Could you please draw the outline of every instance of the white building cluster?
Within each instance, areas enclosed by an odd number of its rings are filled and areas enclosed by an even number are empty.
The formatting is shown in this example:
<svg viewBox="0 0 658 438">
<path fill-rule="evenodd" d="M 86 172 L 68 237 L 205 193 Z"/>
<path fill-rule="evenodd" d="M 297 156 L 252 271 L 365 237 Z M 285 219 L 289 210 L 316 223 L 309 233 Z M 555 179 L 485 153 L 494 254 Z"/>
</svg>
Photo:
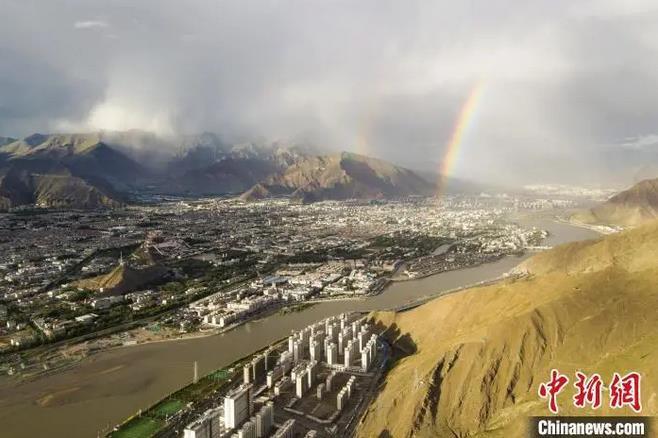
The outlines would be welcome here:
<svg viewBox="0 0 658 438">
<path fill-rule="evenodd" d="M 338 392 L 336 400 L 337 405 L 336 406 L 338 411 L 340 411 L 346 406 L 347 402 L 352 396 L 353 389 L 355 386 L 356 377 L 352 375 L 343 388 Z"/>
<path fill-rule="evenodd" d="M 242 425 L 242 427 L 232 434 L 231 438 L 264 438 L 270 436 L 269 434 L 274 424 L 274 407 L 272 402 L 268 402 L 253 416 Z"/>
<path fill-rule="evenodd" d="M 294 434 L 295 419 L 289 419 L 278 429 L 276 433 L 272 435 L 272 438 L 293 438 Z"/>
<path fill-rule="evenodd" d="M 259 296 L 251 296 L 240 299 L 239 297 L 233 301 L 229 301 L 222 307 L 213 306 L 213 310 L 203 316 L 203 320 L 204 324 L 221 328 L 226 327 L 235 322 L 238 322 L 247 317 L 255 313 L 274 305 L 278 303 L 279 299 L 278 295 L 263 295 Z"/>
<path fill-rule="evenodd" d="M 332 399 L 327 401 L 331 406 L 335 395 L 337 411 L 345 409 L 356 388 L 356 377 L 368 371 L 375 360 L 377 352 L 377 336 L 361 316 L 355 313 L 345 313 L 335 317 L 330 317 L 295 332 L 279 347 L 272 347 L 256 355 L 242 367 L 243 382 L 225 395 L 223 405 L 207 412 L 199 419 L 185 429 L 185 438 L 239 438 L 292 437 L 295 422 L 291 420 L 284 423 L 274 432 L 274 403 L 277 397 L 286 394 L 283 400 L 290 400 L 283 409 L 291 410 L 294 403 L 311 398 L 321 402 L 331 394 Z M 345 383 L 345 377 L 337 374 L 344 371 L 353 373 Z M 254 412 L 254 397 L 262 406 L 258 412 Z M 262 392 L 271 390 L 269 397 L 263 397 Z"/>
<path fill-rule="evenodd" d="M 183 438 L 220 438 L 223 433 L 223 426 L 221 421 L 222 413 L 222 408 L 215 408 L 207 411 L 199 418 L 185 428 Z"/>
</svg>

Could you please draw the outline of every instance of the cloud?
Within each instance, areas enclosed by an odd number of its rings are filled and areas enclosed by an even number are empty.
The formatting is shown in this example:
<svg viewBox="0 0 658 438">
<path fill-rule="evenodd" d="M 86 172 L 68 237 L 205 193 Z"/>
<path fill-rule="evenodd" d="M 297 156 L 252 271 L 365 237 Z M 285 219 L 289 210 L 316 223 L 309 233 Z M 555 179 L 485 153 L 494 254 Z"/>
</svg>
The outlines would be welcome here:
<svg viewBox="0 0 658 438">
<path fill-rule="evenodd" d="M 24 2 L 8 2 L 0 32 L 3 61 L 0 67 L 0 135 L 15 135 L 55 129 L 147 129 L 166 135 L 214 130 L 231 142 L 265 137 L 272 140 L 303 139 L 334 148 L 358 150 L 406 165 L 437 169 L 461 108 L 473 85 L 483 79 L 487 85 L 466 130 L 454 171 L 460 176 L 483 180 L 495 179 L 507 182 L 601 181 L 617 175 L 622 179 L 638 165 L 637 159 L 624 158 L 625 143 L 654 134 L 658 111 L 658 71 L 653 64 L 658 54 L 658 11 L 653 2 L 613 0 L 573 2 L 564 0 L 519 2 L 515 0 L 482 0 L 471 2 L 420 0 L 306 1 L 192 0 L 184 4 L 173 0 L 107 3 L 100 0 L 52 0 L 35 10 Z M 112 34 L 79 31 L 109 28 Z"/>
<path fill-rule="evenodd" d="M 74 24 L 74 28 L 77 29 L 103 28 L 107 28 L 110 25 L 106 22 L 98 20 L 88 20 L 86 21 L 76 21 Z"/>
<path fill-rule="evenodd" d="M 625 139 L 619 146 L 630 149 L 636 149 L 653 148 L 658 146 L 658 134 L 648 134 L 646 135 L 638 136 Z"/>
</svg>

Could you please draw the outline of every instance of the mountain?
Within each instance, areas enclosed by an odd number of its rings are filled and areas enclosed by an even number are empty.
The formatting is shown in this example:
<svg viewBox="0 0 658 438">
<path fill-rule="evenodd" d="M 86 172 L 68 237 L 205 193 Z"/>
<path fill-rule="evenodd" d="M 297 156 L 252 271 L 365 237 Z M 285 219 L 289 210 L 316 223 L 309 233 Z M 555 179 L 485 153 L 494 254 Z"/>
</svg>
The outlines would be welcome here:
<svg viewBox="0 0 658 438">
<path fill-rule="evenodd" d="M 285 195 L 306 202 L 332 199 L 336 200 L 356 198 L 364 199 L 414 195 L 431 195 L 434 191 L 434 186 L 410 170 L 395 166 L 384 161 L 352 153 L 345 152 L 338 154 L 319 156 L 308 156 L 296 162 L 280 173 L 272 176 L 254 186 L 242 196 L 245 201 L 264 197 Z"/>
<path fill-rule="evenodd" d="M 139 184 L 148 173 L 143 167 L 123 154 L 104 143 L 98 134 L 62 134 L 50 135 L 34 134 L 22 139 L 9 142 L 0 147 L 0 208 L 7 208 L 30 204 L 34 204 L 45 207 L 84 208 L 115 207 L 126 201 L 121 193 Z"/>
<path fill-rule="evenodd" d="M 307 157 L 312 150 L 305 146 L 282 144 L 246 143 L 227 145 L 216 134 L 206 133 L 169 138 L 161 138 L 151 133 L 135 130 L 121 132 L 100 132 L 81 134 L 33 134 L 20 140 L 0 138 L 0 175 L 20 175 L 20 177 L 5 178 L 0 205 L 2 209 L 35 203 L 42 206 L 68 206 L 79 208 L 119 205 L 127 199 L 126 193 L 140 191 L 172 194 L 199 195 L 240 194 L 260 181 L 285 170 L 290 166 Z M 57 182 L 56 186 L 43 196 L 48 181 Z M 22 186 L 16 183 L 23 180 Z"/>
<path fill-rule="evenodd" d="M 89 208 L 116 207 L 122 204 L 122 196 L 101 181 L 94 183 L 74 175 L 66 167 L 48 160 L 33 159 L 12 161 L 0 168 L 0 210 L 23 205 L 36 205 L 41 207 L 72 208 L 80 209 Z"/>
<path fill-rule="evenodd" d="M 130 194 L 137 192 L 183 195 L 212 195 L 241 194 L 245 200 L 274 196 L 288 196 L 304 202 L 328 199 L 362 198 L 367 199 L 414 195 L 432 195 L 435 187 L 416 173 L 381 160 L 350 153 L 322 155 L 313 147 L 302 144 L 251 142 L 229 145 L 214 133 L 163 138 L 147 132 L 132 130 L 123 132 L 100 132 L 81 134 L 33 134 L 22 139 L 0 139 L 0 208 L 5 209 L 22 205 L 36 204 L 46 207 L 96 208 L 120 205 L 130 200 Z"/>
<path fill-rule="evenodd" d="M 162 179 L 156 184 L 158 189 L 169 193 L 180 194 L 184 193 L 209 195 L 216 194 L 240 194 L 259 182 L 271 176 L 284 171 L 297 162 L 307 157 L 306 152 L 299 147 L 275 144 L 269 145 L 259 145 L 248 143 L 230 146 L 222 146 L 214 143 L 210 146 L 203 144 L 196 144 L 170 160 L 168 166 L 167 177 Z"/>
<path fill-rule="evenodd" d="M 406 312 L 378 312 L 371 315 L 393 347 L 393 364 L 379 392 L 358 429 L 359 437 L 464 437 L 525 437 L 528 415 L 549 415 L 547 401 L 538 397 L 538 385 L 548 380 L 553 367 L 575 380 L 575 372 L 599 373 L 607 386 L 613 372 L 625 373 L 632 369 L 642 374 L 643 415 L 658 415 L 658 299 L 658 220 L 634 229 L 595 240 L 562 245 L 533 257 L 518 268 L 524 277 L 448 295 Z M 605 391 L 603 406 L 598 410 L 574 408 L 571 398 L 575 389 L 571 382 L 559 399 L 560 415 L 634 415 L 630 409 L 610 410 Z"/>
<path fill-rule="evenodd" d="M 658 217 L 658 178 L 644 180 L 636 184 L 627 190 L 621 192 L 614 196 L 604 203 L 594 207 L 588 211 L 579 213 L 574 216 L 574 220 L 586 223 L 597 223 L 613 225 L 630 226 L 635 226 Z"/>
<path fill-rule="evenodd" d="M 138 183 L 144 176 L 146 172 L 142 166 L 119 151 L 104 143 L 100 134 L 60 134 L 50 135 L 34 134 L 24 139 L 12 142 L 0 147 L 0 151 L 8 155 L 8 162 L 16 162 L 27 163 L 38 160 L 57 163 L 68 169 L 75 175 L 84 178 L 100 178 L 118 187 L 123 187 Z"/>
<path fill-rule="evenodd" d="M 6 137 L 0 136 L 0 146 L 2 146 L 6 144 L 11 143 L 16 141 L 16 139 L 10 137 Z"/>
</svg>

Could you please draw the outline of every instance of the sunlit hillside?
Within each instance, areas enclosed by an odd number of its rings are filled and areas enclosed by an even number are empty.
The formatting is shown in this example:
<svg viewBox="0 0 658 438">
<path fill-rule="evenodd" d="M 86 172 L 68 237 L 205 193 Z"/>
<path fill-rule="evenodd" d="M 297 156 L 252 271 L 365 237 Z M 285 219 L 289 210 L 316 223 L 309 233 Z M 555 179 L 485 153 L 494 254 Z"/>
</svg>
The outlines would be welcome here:
<svg viewBox="0 0 658 438">
<path fill-rule="evenodd" d="M 537 396 L 538 385 L 547 379 L 552 367 L 573 378 L 575 371 L 597 372 L 608 382 L 612 373 L 634 370 L 642 374 L 643 415 L 657 415 L 658 409 L 658 221 L 642 227 L 598 240 L 563 245 L 533 258 L 520 267 L 528 274 L 523 278 L 440 298 L 414 310 L 402 313 L 378 312 L 372 316 L 385 328 L 399 359 L 390 372 L 382 389 L 359 428 L 359 436 L 427 437 L 432 436 L 525 436 L 527 415 L 548 415 L 547 402 Z M 604 414 L 632 415 L 631 409 L 613 412 L 606 406 L 597 411 L 573 408 L 571 387 L 560 396 L 561 415 Z"/>
</svg>

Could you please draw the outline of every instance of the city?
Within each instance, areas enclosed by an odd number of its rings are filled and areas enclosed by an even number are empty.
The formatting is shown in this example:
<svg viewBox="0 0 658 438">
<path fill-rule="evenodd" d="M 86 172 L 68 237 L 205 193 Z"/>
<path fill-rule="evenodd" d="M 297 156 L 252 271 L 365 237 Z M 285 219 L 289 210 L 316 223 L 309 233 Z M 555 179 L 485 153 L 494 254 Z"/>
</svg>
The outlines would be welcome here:
<svg viewBox="0 0 658 438">
<path fill-rule="evenodd" d="M 439 202 L 431 198 L 412 198 L 395 201 L 330 201 L 307 205 L 291 203 L 284 199 L 247 203 L 234 199 L 179 200 L 126 208 L 119 212 L 38 212 L 26 210 L 0 216 L 0 233 L 5 236 L 0 264 L 2 291 L 0 346 L 6 359 L 1 366 L 3 372 L 27 376 L 47 372 L 67 365 L 99 350 L 145 342 L 220 333 L 267 313 L 285 311 L 330 300 L 357 300 L 380 293 L 390 283 L 486 263 L 540 247 L 548 232 L 538 229 L 525 229 L 507 218 L 517 212 L 564 206 L 564 200 L 473 197 L 458 196 Z M 77 224 L 66 232 L 58 232 L 70 223 Z"/>
<path fill-rule="evenodd" d="M 198 404 L 205 409 L 195 420 L 185 426 L 183 433 L 184 438 L 219 437 L 284 437 L 345 436 L 350 434 L 362 408 L 366 406 L 381 376 L 387 356 L 386 344 L 380 341 L 373 329 L 360 315 L 342 314 L 318 322 L 292 334 L 287 340 L 268 347 L 264 352 L 255 355 L 242 366 L 242 374 L 237 369 L 235 381 L 225 387 L 223 394 L 213 393 L 209 400 L 200 400 Z M 168 419 L 168 427 L 158 433 L 164 436 L 181 422 L 175 417 L 189 418 L 190 413 L 177 413 Z M 121 427 L 114 433 L 120 436 Z M 122 427 L 131 427 L 130 421 Z"/>
<path fill-rule="evenodd" d="M 658 73 L 658 2 L 645 0 L 541 1 L 440 1 L 49 0 L 0 0 L 0 291 L 0 437 L 5 438 L 331 438 L 528 437 L 563 433 L 647 437 L 658 431 Z"/>
</svg>

